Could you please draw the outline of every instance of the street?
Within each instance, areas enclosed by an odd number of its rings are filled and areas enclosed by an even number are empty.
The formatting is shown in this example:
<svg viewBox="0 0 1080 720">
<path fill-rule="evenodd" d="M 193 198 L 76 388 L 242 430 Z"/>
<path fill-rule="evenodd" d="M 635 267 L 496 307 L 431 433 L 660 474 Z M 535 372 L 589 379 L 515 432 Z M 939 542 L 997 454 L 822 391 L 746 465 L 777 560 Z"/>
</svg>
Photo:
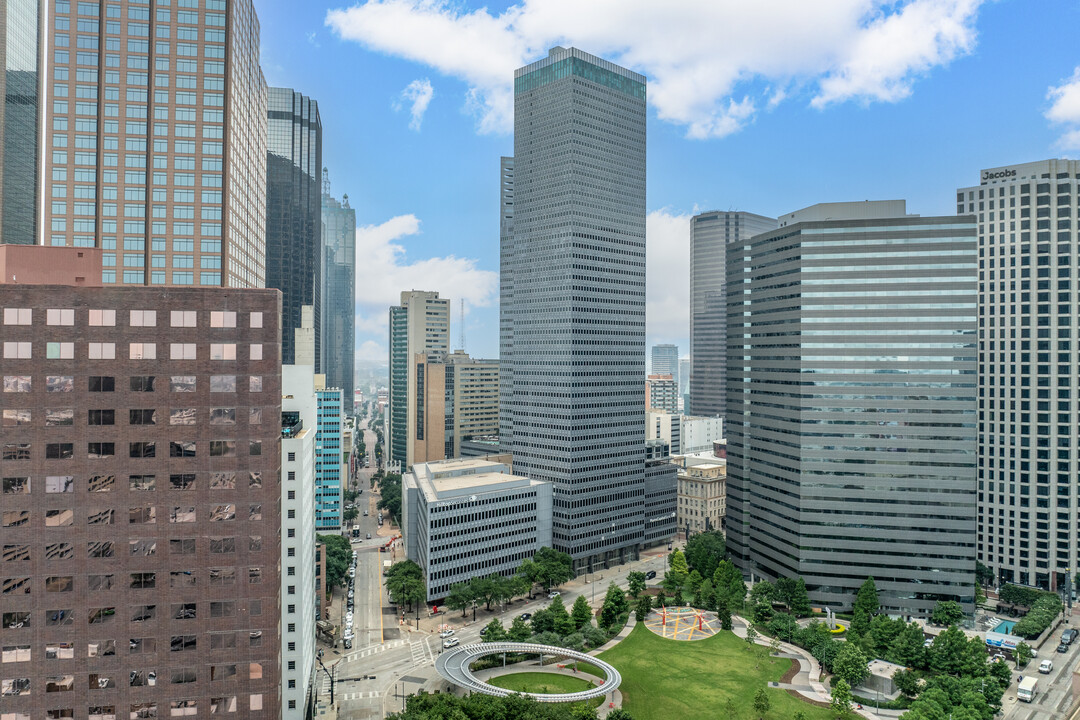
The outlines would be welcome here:
<svg viewBox="0 0 1080 720">
<path fill-rule="evenodd" d="M 1062 632 L 1067 626 L 1063 625 L 1056 630 L 1052 638 L 1046 641 L 1038 652 L 1038 657 L 1031 660 L 1023 672 L 1023 676 L 1033 675 L 1039 678 L 1039 687 L 1034 701 L 1030 703 L 1020 702 L 1016 699 L 1016 677 L 1004 697 L 1002 703 L 1002 710 L 1007 720 L 1042 720 L 1046 718 L 1065 718 L 1072 703 L 1071 685 L 1072 669 L 1076 665 L 1080 642 L 1074 642 L 1067 653 L 1059 653 L 1055 651 Z M 1038 663 L 1047 659 L 1052 660 L 1055 669 L 1050 673 L 1045 675 L 1037 673 Z"/>
</svg>

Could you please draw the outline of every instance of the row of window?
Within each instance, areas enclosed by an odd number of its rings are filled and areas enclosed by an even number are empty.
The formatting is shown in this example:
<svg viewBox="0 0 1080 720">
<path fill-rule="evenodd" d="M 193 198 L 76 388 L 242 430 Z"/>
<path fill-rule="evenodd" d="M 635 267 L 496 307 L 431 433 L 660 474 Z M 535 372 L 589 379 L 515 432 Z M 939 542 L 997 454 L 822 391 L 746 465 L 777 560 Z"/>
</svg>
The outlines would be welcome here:
<svg viewBox="0 0 1080 720">
<path fill-rule="evenodd" d="M 118 547 L 122 555 L 123 541 L 88 541 L 87 546 L 87 557 L 91 559 L 105 559 L 117 557 Z M 31 545 L 19 543 L 3 544 L 3 562 L 16 563 L 31 560 Z M 46 560 L 71 560 L 76 556 L 73 543 L 57 542 L 45 544 L 44 551 Z M 152 557 L 156 555 L 158 539 L 154 538 L 146 539 L 137 538 L 128 540 L 129 555 L 139 557 Z M 237 552 L 237 537 L 209 537 L 207 539 L 210 554 L 231 554 Z M 194 554 L 196 541 L 193 539 L 169 540 L 172 555 Z M 262 548 L 262 538 L 258 536 L 248 536 L 248 549 L 252 552 L 259 552 Z M 154 581 L 143 578 L 141 586 Z M 289 575 L 295 575 L 294 568 L 290 567 Z"/>
<path fill-rule="evenodd" d="M 6 307 L 3 313 L 3 325 L 33 325 L 33 309 Z M 46 312 L 46 324 L 50 326 L 75 326 L 75 309 L 49 308 Z M 157 327 L 157 310 L 130 310 L 129 315 L 129 327 Z M 97 326 L 116 326 L 116 311 L 112 309 L 89 309 L 88 314 L 88 325 L 92 327 Z M 237 328 L 237 311 L 209 311 L 209 326 L 213 328 Z M 198 327 L 198 311 L 172 310 L 170 314 L 170 327 Z M 263 328 L 263 312 L 250 312 L 248 328 Z"/>
<path fill-rule="evenodd" d="M 3 358 L 8 359 L 32 359 L 32 342 L 28 341 L 4 341 L 3 346 Z M 112 360 L 116 358 L 116 343 L 108 342 L 89 342 L 87 346 L 87 358 L 91 360 Z M 132 360 L 148 360 L 157 359 L 157 344 L 150 342 L 128 342 L 128 357 Z M 46 342 L 46 359 L 75 359 L 75 342 Z M 237 359 L 237 343 L 210 343 L 209 348 L 209 359 L 214 360 L 233 361 Z M 169 360 L 197 360 L 197 343 L 169 343 Z M 258 361 L 263 359 L 263 344 L 253 342 L 249 347 L 249 360 Z"/>
<path fill-rule="evenodd" d="M 0 459 L 8 461 L 32 460 L 32 443 L 4 443 L 0 452 Z M 74 443 L 45 443 L 44 459 L 55 460 L 74 459 Z M 195 441 L 169 441 L 169 458 L 197 458 L 197 447 Z M 232 440 L 209 441 L 209 457 L 237 457 L 237 440 Z M 87 458 L 98 459 L 116 456 L 116 442 L 89 442 L 87 446 Z M 129 442 L 129 458 L 156 458 L 157 443 L 152 441 Z M 248 442 L 247 456 L 262 456 L 262 441 L 252 440 Z"/>
<path fill-rule="evenodd" d="M 7 528 L 30 527 L 32 514 L 30 510 L 7 510 L 0 513 L 0 526 Z M 237 506 L 234 502 L 208 505 L 209 522 L 225 522 L 237 520 Z M 71 509 L 44 510 L 45 527 L 65 527 L 74 525 L 75 511 Z M 157 512 L 155 506 L 128 507 L 127 515 L 129 524 L 156 524 Z M 89 511 L 87 517 L 87 525 L 114 525 L 119 511 L 112 508 L 101 510 Z M 173 506 L 169 513 L 169 523 L 196 523 L 196 511 L 194 506 Z M 263 520 L 263 511 L 261 502 L 248 505 L 247 519 L 254 522 Z"/>
<path fill-rule="evenodd" d="M 45 494 L 74 493 L 76 488 L 76 480 L 73 475 L 45 476 Z M 2 494 L 7 495 L 31 495 L 31 477 L 27 476 L 2 477 Z M 163 489 L 178 491 L 195 491 L 198 477 L 195 473 L 175 473 L 169 475 L 168 485 L 163 484 Z M 235 490 L 237 486 L 237 471 L 225 471 L 209 473 L 209 490 Z M 128 476 L 128 488 L 133 491 L 153 491 L 157 489 L 157 476 L 150 474 L 133 474 Z M 87 490 L 91 492 L 110 492 L 116 484 L 116 475 L 93 475 L 88 481 Z M 247 488 L 260 490 L 263 486 L 262 471 L 247 471 Z"/>
<path fill-rule="evenodd" d="M 74 408 L 47 408 L 42 411 L 36 411 L 29 409 L 3 409 L 0 427 L 31 426 L 36 412 L 39 419 L 43 414 L 46 427 L 74 425 Z M 228 407 L 211 407 L 209 411 L 209 425 L 236 426 L 237 418 L 237 409 Z M 158 409 L 128 409 L 128 425 L 154 426 L 158 424 Z M 116 426 L 116 409 L 92 409 L 87 411 L 87 426 Z M 195 425 L 198 412 L 198 408 L 170 408 L 169 413 L 169 425 Z M 248 413 L 249 425 L 259 425 L 262 421 L 262 408 L 249 408 Z"/>
<path fill-rule="evenodd" d="M 2 380 L 3 384 L 2 389 L 4 393 L 28 393 L 32 391 L 32 375 L 5 375 Z M 46 380 L 46 392 L 74 392 L 75 377 L 68 375 L 47 375 Z M 194 393 L 197 389 L 197 375 L 173 375 L 169 381 L 169 391 L 180 393 Z M 237 392 L 237 375 L 210 375 L 209 380 L 210 392 Z M 88 376 L 88 392 L 114 392 L 116 388 L 114 376 Z M 156 376 L 130 376 L 129 381 L 130 390 L 134 392 L 153 392 L 156 384 Z M 248 376 L 248 390 L 252 393 L 263 392 L 263 377 L 256 375 Z M 255 418 L 254 411 L 259 410 L 258 421 L 250 420 L 254 424 L 261 422 L 261 408 L 252 408 L 252 418 Z M 178 422 L 170 424 L 195 424 Z"/>
</svg>

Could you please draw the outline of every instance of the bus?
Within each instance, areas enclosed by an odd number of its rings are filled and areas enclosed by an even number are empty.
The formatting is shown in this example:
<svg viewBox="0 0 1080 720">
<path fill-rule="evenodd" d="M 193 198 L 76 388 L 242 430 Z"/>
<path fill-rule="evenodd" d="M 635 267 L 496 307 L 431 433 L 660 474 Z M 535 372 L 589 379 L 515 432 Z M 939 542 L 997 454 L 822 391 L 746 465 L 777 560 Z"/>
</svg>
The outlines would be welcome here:
<svg viewBox="0 0 1080 720">
<path fill-rule="evenodd" d="M 352 537 L 355 538 L 359 538 L 360 536 L 360 527 L 359 525 L 356 525 L 352 526 Z"/>
</svg>

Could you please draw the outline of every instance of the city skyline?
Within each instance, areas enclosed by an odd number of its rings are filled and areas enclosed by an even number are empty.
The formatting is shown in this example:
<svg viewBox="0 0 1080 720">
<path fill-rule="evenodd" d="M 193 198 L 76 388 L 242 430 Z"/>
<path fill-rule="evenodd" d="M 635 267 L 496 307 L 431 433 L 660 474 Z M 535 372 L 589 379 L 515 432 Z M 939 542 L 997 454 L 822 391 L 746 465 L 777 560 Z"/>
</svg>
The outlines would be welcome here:
<svg viewBox="0 0 1080 720">
<path fill-rule="evenodd" d="M 774 217 L 814 201 L 905 198 L 923 215 L 949 213 L 954 189 L 969 182 L 970 168 L 998 166 L 1076 153 L 1057 143 L 1075 129 L 1080 110 L 1068 89 L 1078 63 L 1063 45 L 1043 42 L 1044 18 L 1052 14 L 1064 25 L 1080 20 L 1080 7 L 1056 2 L 1034 18 L 1017 3 L 955 3 L 957 47 L 950 46 L 948 27 L 938 22 L 939 34 L 914 37 L 927 48 L 921 64 L 910 64 L 891 101 L 870 96 L 813 107 L 831 65 L 812 77 L 785 78 L 750 57 L 745 76 L 721 102 L 749 97 L 759 107 L 753 119 L 725 138 L 688 139 L 689 126 L 660 117 L 660 93 L 654 88 L 648 113 L 650 164 L 648 179 L 648 346 L 668 341 L 689 348 L 686 277 L 689 253 L 689 216 L 700 210 L 743 210 Z M 385 362 L 385 310 L 405 288 L 435 289 L 454 303 L 463 296 L 467 304 L 467 350 L 475 357 L 496 357 L 498 340 L 498 227 L 491 201 L 499 157 L 513 154 L 509 133 L 481 132 L 468 100 L 474 83 L 465 72 L 478 61 L 453 58 L 469 53 L 415 34 L 400 42 L 445 46 L 444 58 L 410 45 L 394 49 L 374 40 L 341 39 L 326 15 L 347 5 L 332 1 L 315 3 L 258 2 L 267 80 L 323 99 L 330 172 L 357 210 L 358 253 L 373 277 L 357 276 L 359 361 Z M 566 37 L 529 47 L 526 62 L 540 59 L 551 44 L 571 44 L 612 57 L 653 80 L 661 76 L 637 33 L 613 49 L 610 33 L 586 16 L 562 29 Z M 497 3 L 484 12 L 471 4 L 460 11 L 475 19 L 475 41 L 502 45 L 511 22 L 503 16 L 508 3 Z M 418 14 L 413 2 L 384 2 L 359 6 L 383 10 L 385 18 L 368 21 L 373 34 L 394 18 L 409 23 Z M 752 33 L 792 34 L 799 18 L 773 12 L 775 27 L 765 29 L 750 9 L 732 19 L 751 24 Z M 461 29 L 465 21 L 435 4 L 448 29 Z M 340 93 L 339 79 L 343 74 L 362 79 L 354 93 Z M 783 85 L 787 98 L 772 106 L 762 90 Z M 748 52 L 737 48 L 714 60 L 726 68 Z M 815 27 L 839 27 L 841 22 L 823 12 Z M 514 50 L 533 38 L 520 31 L 510 37 Z M 451 335 L 457 345 L 458 307 L 454 307 Z M 1016 50 L 1039 47 L 1038 59 Z M 438 286 L 422 282 L 423 277 L 440 277 Z M 490 70 L 504 77 L 514 66 Z M 656 29 L 658 43 L 672 30 Z M 640 16 L 633 3 L 626 12 Z"/>
</svg>

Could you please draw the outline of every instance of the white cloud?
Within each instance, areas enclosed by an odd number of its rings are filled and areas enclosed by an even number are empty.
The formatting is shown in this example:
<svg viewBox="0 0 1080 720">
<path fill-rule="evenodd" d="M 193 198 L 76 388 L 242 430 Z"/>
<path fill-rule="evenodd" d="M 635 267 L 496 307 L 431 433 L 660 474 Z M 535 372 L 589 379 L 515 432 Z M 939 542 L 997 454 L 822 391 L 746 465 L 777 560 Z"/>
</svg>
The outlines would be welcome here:
<svg viewBox="0 0 1080 720">
<path fill-rule="evenodd" d="M 1080 150 L 1080 66 L 1078 66 L 1071 77 L 1058 86 L 1049 88 L 1047 98 L 1052 101 L 1051 107 L 1045 112 L 1045 117 L 1053 123 L 1064 125 L 1066 129 L 1058 144 L 1065 149 Z"/>
<path fill-rule="evenodd" d="M 667 208 L 650 212 L 646 218 L 646 334 L 648 346 L 660 342 L 671 342 L 679 344 L 681 353 L 688 354 L 689 312 L 690 214 L 672 214 Z"/>
<path fill-rule="evenodd" d="M 524 0 L 496 15 L 483 8 L 467 10 L 454 0 L 368 0 L 349 8 L 328 11 L 325 23 L 342 38 L 358 42 L 373 51 L 410 60 L 467 83 L 465 108 L 476 116 L 479 133 L 511 131 L 513 111 L 512 74 L 515 69 L 544 56 L 548 47 L 571 44 L 639 71 L 649 76 L 649 100 L 661 119 L 686 127 L 690 138 L 724 137 L 751 122 L 759 106 L 771 109 L 795 88 L 815 85 L 813 104 L 820 107 L 850 99 L 895 102 L 909 95 L 916 78 L 974 49 L 976 13 L 985 0 L 768 0 L 712 0 L 704 4 L 698 0 Z"/>
<path fill-rule="evenodd" d="M 434 94 L 432 85 L 426 77 L 412 81 L 401 93 L 399 97 L 392 106 L 395 111 L 401 110 L 404 103 L 409 103 L 411 118 L 409 125 L 410 129 L 419 132 L 424 114 Z"/>
<path fill-rule="evenodd" d="M 357 273 L 356 298 L 356 332 L 358 352 L 375 359 L 385 359 L 389 306 L 399 304 L 401 291 L 412 290 L 438 291 L 441 297 L 450 299 L 454 307 L 452 314 L 456 315 L 459 300 L 464 299 L 468 307 L 489 307 L 497 300 L 498 276 L 496 272 L 480 269 L 474 259 L 451 256 L 411 260 L 408 256 L 401 239 L 421 233 L 420 220 L 413 214 L 394 217 L 378 225 L 358 226 L 356 235 Z"/>
<path fill-rule="evenodd" d="M 311 45 L 317 49 L 321 47 L 321 43 L 317 40 L 317 33 L 314 31 L 308 31 L 305 35 L 307 42 Z"/>
</svg>

